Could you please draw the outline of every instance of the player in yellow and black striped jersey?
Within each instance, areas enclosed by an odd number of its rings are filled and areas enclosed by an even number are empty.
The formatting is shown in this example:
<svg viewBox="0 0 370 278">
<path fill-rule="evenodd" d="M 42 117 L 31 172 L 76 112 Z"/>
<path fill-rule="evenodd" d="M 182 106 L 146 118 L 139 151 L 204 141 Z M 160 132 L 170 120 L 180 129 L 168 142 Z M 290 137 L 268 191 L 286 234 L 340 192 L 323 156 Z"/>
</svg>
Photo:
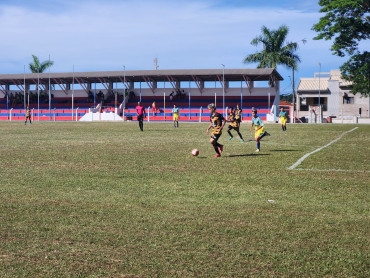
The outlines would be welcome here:
<svg viewBox="0 0 370 278">
<path fill-rule="evenodd" d="M 32 122 L 31 121 L 31 113 L 29 108 L 28 105 L 26 109 L 25 122 L 25 126 L 27 124 L 27 120 L 29 120 L 31 126 Z"/>
<path fill-rule="evenodd" d="M 226 122 L 226 120 L 221 114 L 216 112 L 216 108 L 214 104 L 213 103 L 208 105 L 209 112 L 211 113 L 210 118 L 210 124 L 207 130 L 207 136 L 209 133 L 209 131 L 212 127 L 212 130 L 210 142 L 213 146 L 215 150 L 216 153 L 215 158 L 220 157 L 223 150 L 223 145 L 222 145 L 217 142 L 220 137 L 222 134 L 222 130 Z"/>
<path fill-rule="evenodd" d="M 242 118 L 242 109 L 238 106 L 240 105 L 237 105 L 235 111 L 235 116 L 236 120 L 240 123 Z"/>
<path fill-rule="evenodd" d="M 230 131 L 230 130 L 234 129 L 238 134 L 241 140 L 241 142 L 244 142 L 242 135 L 239 130 L 240 124 L 240 123 L 236 117 L 236 115 L 233 107 L 230 107 L 230 112 L 229 112 L 227 121 L 231 123 L 229 125 L 227 131 L 230 137 L 229 138 L 230 141 L 233 137 L 233 136 Z"/>
</svg>

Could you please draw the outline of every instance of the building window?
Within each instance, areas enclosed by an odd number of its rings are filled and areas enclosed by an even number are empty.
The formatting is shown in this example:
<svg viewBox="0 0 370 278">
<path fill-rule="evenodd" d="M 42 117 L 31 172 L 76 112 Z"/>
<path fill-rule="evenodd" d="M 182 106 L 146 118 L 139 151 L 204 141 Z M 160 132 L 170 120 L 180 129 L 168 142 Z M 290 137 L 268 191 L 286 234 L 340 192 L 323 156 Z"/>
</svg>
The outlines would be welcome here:
<svg viewBox="0 0 370 278">
<path fill-rule="evenodd" d="M 343 97 L 343 104 L 354 104 L 354 97 L 350 97 L 346 96 L 348 97 Z"/>
</svg>

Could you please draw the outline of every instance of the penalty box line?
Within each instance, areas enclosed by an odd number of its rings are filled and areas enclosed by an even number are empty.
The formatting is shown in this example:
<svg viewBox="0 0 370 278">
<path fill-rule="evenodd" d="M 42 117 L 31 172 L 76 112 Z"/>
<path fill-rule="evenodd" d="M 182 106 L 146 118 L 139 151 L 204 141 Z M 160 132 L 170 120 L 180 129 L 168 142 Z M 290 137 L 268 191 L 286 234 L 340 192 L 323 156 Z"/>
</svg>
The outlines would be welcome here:
<svg viewBox="0 0 370 278">
<path fill-rule="evenodd" d="M 311 152 L 306 154 L 302 157 L 295 163 L 292 166 L 288 167 L 288 170 L 293 170 L 298 166 L 308 157 L 312 154 L 313 154 L 331 145 L 339 140 L 346 134 L 352 132 L 358 128 L 359 127 L 356 127 L 352 129 L 340 135 L 340 136 L 329 143 Z"/>
<path fill-rule="evenodd" d="M 352 170 L 336 169 L 306 169 L 300 168 L 296 168 L 293 170 L 300 171 L 310 171 L 327 172 L 349 172 L 366 173 L 370 173 L 370 171 L 366 170 Z"/>
</svg>

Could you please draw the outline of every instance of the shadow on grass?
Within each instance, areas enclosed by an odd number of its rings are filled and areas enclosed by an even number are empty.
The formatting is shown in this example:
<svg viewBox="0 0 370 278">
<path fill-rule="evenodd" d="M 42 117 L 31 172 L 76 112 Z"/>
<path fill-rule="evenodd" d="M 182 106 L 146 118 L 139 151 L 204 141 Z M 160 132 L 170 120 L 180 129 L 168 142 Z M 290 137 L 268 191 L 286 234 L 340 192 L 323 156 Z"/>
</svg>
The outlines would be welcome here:
<svg viewBox="0 0 370 278">
<path fill-rule="evenodd" d="M 300 150 L 271 150 L 269 151 L 278 152 L 296 152 Z"/>
<path fill-rule="evenodd" d="M 263 154 L 260 153 L 256 154 L 246 154 L 234 155 L 230 155 L 226 157 L 243 157 L 258 156 L 262 156 L 271 155 L 269 154 Z"/>
</svg>

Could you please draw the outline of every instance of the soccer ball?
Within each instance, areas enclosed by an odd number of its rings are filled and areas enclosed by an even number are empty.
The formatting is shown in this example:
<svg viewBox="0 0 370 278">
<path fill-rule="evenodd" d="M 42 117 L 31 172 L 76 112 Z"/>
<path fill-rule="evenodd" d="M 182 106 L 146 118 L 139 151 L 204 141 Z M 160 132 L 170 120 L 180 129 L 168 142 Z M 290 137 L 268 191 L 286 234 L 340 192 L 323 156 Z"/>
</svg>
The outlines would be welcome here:
<svg viewBox="0 0 370 278">
<path fill-rule="evenodd" d="M 194 156 L 198 156 L 199 154 L 199 150 L 197 149 L 193 149 L 192 152 L 193 157 Z"/>
</svg>

